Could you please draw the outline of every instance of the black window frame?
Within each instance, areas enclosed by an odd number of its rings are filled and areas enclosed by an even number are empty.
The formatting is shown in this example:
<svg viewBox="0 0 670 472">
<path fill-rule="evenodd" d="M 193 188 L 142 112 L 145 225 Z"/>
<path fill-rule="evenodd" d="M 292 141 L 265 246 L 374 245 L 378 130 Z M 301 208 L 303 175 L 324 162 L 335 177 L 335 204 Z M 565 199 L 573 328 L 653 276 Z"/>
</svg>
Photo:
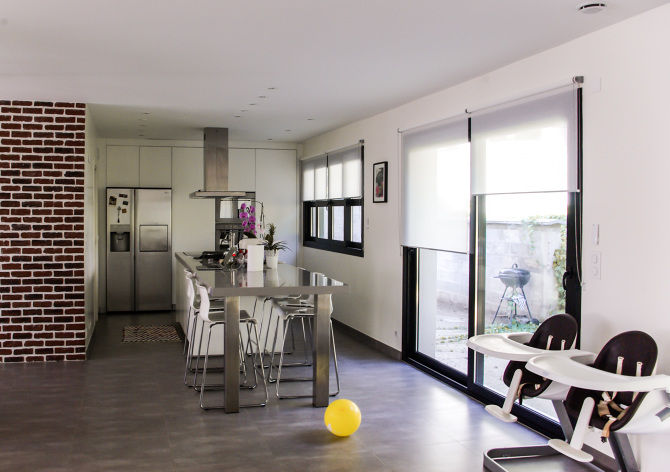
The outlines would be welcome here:
<svg viewBox="0 0 670 472">
<path fill-rule="evenodd" d="M 355 256 L 364 257 L 364 200 L 363 196 L 364 190 L 363 170 L 364 158 L 364 141 L 360 140 L 356 146 L 360 146 L 361 176 L 361 197 L 302 201 L 302 246 Z M 318 238 L 318 211 L 314 212 L 317 219 L 316 234 L 312 237 L 311 230 L 313 225 L 312 214 L 312 208 L 328 207 L 328 238 Z M 333 208 L 337 206 L 344 206 L 344 241 L 333 240 Z M 355 242 L 351 240 L 351 208 L 359 205 L 361 209 L 361 242 Z M 326 152 L 326 161 L 328 166 L 328 155 L 338 151 Z"/>
<path fill-rule="evenodd" d="M 346 198 L 342 199 L 336 199 L 309 201 L 303 201 L 303 246 L 318 249 L 356 256 L 363 257 L 364 253 L 363 219 L 364 211 L 363 198 Z M 312 217 L 312 208 L 318 208 L 321 207 L 327 207 L 329 220 L 328 225 L 328 238 L 320 238 L 311 234 L 311 229 L 313 224 Z M 332 208 L 338 206 L 344 207 L 344 241 L 333 240 L 333 219 L 334 213 Z M 361 206 L 361 243 L 351 241 L 351 209 L 355 206 Z M 318 210 L 315 215 L 318 219 Z M 317 224 L 317 236 L 318 234 L 318 222 Z"/>
</svg>

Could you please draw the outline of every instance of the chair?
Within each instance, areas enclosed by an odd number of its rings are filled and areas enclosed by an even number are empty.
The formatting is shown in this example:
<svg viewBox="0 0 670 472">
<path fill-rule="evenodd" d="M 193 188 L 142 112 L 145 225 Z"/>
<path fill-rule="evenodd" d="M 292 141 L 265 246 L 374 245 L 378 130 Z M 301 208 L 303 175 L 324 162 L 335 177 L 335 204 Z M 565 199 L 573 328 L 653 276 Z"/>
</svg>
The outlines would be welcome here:
<svg viewBox="0 0 670 472">
<path fill-rule="evenodd" d="M 516 416 L 510 414 L 513 403 L 517 399 L 521 405 L 524 398 L 535 398 L 545 393 L 551 387 L 552 381 L 526 370 L 526 362 L 520 361 L 510 361 L 503 374 L 503 382 L 510 388 L 502 409 L 496 405 L 487 405 L 486 409 L 489 413 L 506 422 L 516 422 Z M 530 338 L 524 345 L 533 348 L 551 351 L 564 351 L 573 347 L 576 341 L 578 332 L 578 324 L 573 316 L 566 314 L 559 314 L 550 317 L 540 324 Z M 556 396 L 549 395 L 544 398 L 552 398 Z"/>
<path fill-rule="evenodd" d="M 199 361 L 194 368 L 192 364 L 195 347 L 195 336 L 198 329 L 198 316 L 200 300 L 195 291 L 194 284 L 197 280 L 195 275 L 192 271 L 185 270 L 185 274 L 187 285 L 187 297 L 188 307 L 186 332 L 186 337 L 190 339 L 184 343 L 184 352 L 186 356 L 184 375 L 184 383 L 186 386 L 193 387 L 197 385 L 197 372 L 199 368 Z M 210 299 L 210 312 L 223 313 L 224 309 L 224 304 L 219 302 L 223 299 Z M 193 382 L 189 384 L 187 378 L 189 373 L 194 373 Z"/>
<path fill-rule="evenodd" d="M 284 367 L 307 366 L 311 365 L 307 351 L 308 339 L 311 346 L 312 321 L 315 315 L 314 303 L 305 298 L 286 297 L 288 298 L 277 304 L 281 309 L 281 313 L 277 318 L 277 322 L 269 367 L 268 382 L 276 382 L 276 397 L 281 399 L 306 397 L 310 395 L 280 395 L 281 372 Z M 288 364 L 284 362 L 286 340 L 291 330 L 291 323 L 296 320 L 300 320 L 302 325 L 304 344 L 304 352 L 305 358 L 303 362 L 297 362 Z M 329 395 L 333 396 L 339 395 L 340 390 L 340 383 L 336 349 L 332 321 L 329 322 L 330 340 L 333 351 L 333 357 L 337 388 L 335 392 Z M 273 379 L 272 372 L 275 362 L 276 345 L 280 319 L 283 320 L 284 326 L 282 344 L 280 348 L 280 358 L 277 367 L 277 377 Z M 284 381 L 311 381 L 313 377 L 293 377 L 284 379 Z M 333 311 L 332 299 L 329 308 L 329 317 Z"/>
<path fill-rule="evenodd" d="M 529 362 L 529 367 L 541 375 L 560 377 L 563 382 L 573 386 L 569 391 L 565 403 L 567 414 L 575 426 L 570 442 L 553 439 L 547 444 L 560 453 L 580 462 L 590 462 L 595 458 L 583 450 L 584 437 L 589 427 L 601 430 L 601 441 L 609 441 L 619 466 L 624 471 L 639 470 L 627 437 L 627 433 L 648 434 L 670 431 L 670 398 L 667 393 L 670 388 L 670 377 L 665 375 L 654 375 L 658 352 L 657 346 L 652 337 L 642 331 L 628 331 L 615 336 L 602 348 L 592 365 L 588 366 L 549 362 L 539 357 Z"/>
<path fill-rule="evenodd" d="M 224 313 L 214 311 L 210 311 L 210 302 L 207 287 L 201 284 L 197 284 L 201 302 L 198 316 L 202 323 L 200 344 L 202 344 L 202 337 L 204 333 L 204 328 L 208 329 L 207 341 L 205 349 L 205 357 L 202 372 L 202 378 L 200 388 L 200 407 L 205 410 L 225 408 L 221 405 L 207 405 L 204 401 L 204 392 L 210 387 L 222 387 L 220 386 L 211 386 L 207 385 L 206 380 L 212 329 L 216 326 L 222 326 L 225 331 L 225 322 Z M 255 384 L 249 388 L 253 389 L 258 384 L 257 373 L 259 369 L 260 371 L 265 393 L 265 401 L 257 403 L 243 404 L 240 407 L 261 407 L 266 405 L 269 397 L 264 370 L 256 368 L 256 362 L 252 358 L 252 367 L 254 371 Z M 253 331 L 255 338 L 256 346 L 260 346 L 257 324 L 257 320 L 249 316 L 246 311 L 240 310 L 240 324 L 246 324 L 249 334 Z M 247 369 L 244 360 L 244 353 L 240 351 L 240 358 L 242 363 L 243 369 Z M 260 365 L 263 366 L 262 352 L 258 348 L 258 354 L 260 358 Z M 247 343 L 247 348 L 251 348 L 251 343 Z M 198 358 L 201 355 L 199 350 Z"/>
</svg>

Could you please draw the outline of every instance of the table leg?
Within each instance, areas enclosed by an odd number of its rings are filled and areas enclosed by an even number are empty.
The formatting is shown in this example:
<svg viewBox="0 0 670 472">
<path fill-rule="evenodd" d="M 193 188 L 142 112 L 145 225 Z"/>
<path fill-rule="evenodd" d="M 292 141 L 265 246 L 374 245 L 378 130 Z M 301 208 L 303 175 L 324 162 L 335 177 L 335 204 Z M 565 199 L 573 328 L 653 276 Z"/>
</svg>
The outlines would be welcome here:
<svg viewBox="0 0 670 472">
<path fill-rule="evenodd" d="M 225 302 L 225 326 L 224 349 L 224 408 L 226 413 L 239 413 L 240 358 L 239 353 L 239 331 L 240 309 L 240 297 L 226 297 Z"/>
<path fill-rule="evenodd" d="M 316 306 L 316 313 L 314 325 L 313 341 L 313 407 L 326 407 L 329 403 L 329 370 L 330 348 L 330 318 L 331 294 L 320 294 L 315 296 Z"/>
</svg>

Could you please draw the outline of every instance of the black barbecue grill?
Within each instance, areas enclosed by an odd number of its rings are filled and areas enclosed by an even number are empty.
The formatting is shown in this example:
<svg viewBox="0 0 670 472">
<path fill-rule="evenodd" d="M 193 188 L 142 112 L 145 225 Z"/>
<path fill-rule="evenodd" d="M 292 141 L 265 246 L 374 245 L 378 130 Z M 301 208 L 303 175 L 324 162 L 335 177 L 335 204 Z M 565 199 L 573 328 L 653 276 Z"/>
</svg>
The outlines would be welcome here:
<svg viewBox="0 0 670 472">
<path fill-rule="evenodd" d="M 513 305 L 508 316 L 510 323 L 514 319 L 519 319 L 518 308 L 519 301 L 523 301 L 523 306 L 527 313 L 526 317 L 529 322 L 539 324 L 539 320 L 532 317 L 526 296 L 523 288 L 530 280 L 530 272 L 525 269 L 520 269 L 516 263 L 510 268 L 500 270 L 496 277 L 505 285 L 505 289 L 501 298 L 494 317 L 491 323 L 494 323 L 499 313 L 503 301 L 510 301 Z M 508 290 L 511 290 L 510 294 L 508 296 Z"/>
</svg>

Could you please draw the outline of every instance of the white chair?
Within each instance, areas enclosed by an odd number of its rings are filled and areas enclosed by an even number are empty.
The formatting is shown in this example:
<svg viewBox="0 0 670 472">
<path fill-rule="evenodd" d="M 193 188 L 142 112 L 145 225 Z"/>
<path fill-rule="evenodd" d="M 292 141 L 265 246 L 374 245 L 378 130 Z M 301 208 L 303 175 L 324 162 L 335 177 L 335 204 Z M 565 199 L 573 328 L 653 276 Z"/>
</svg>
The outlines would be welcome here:
<svg viewBox="0 0 670 472">
<path fill-rule="evenodd" d="M 276 305 L 280 308 L 280 313 L 277 318 L 277 322 L 269 366 L 268 381 L 276 383 L 276 395 L 279 399 L 307 397 L 311 395 L 281 395 L 280 388 L 282 369 L 286 367 L 303 366 L 311 366 L 308 350 L 308 343 L 311 347 L 312 321 L 315 315 L 314 303 L 308 298 L 297 298 L 289 297 Z M 305 361 L 288 364 L 284 362 L 286 340 L 291 330 L 291 323 L 296 320 L 301 320 L 304 340 L 304 348 Z M 335 392 L 329 395 L 334 396 L 338 395 L 340 391 L 340 380 L 333 328 L 332 319 L 329 324 L 330 338 L 333 354 L 334 367 L 337 388 Z M 277 377 L 273 379 L 272 374 L 275 363 L 276 346 L 280 320 L 283 320 L 283 337 L 280 349 L 280 356 L 277 368 Z M 313 381 L 312 377 L 290 377 L 283 380 L 292 382 L 299 381 Z M 332 315 L 333 309 L 332 298 L 329 308 L 329 316 Z"/>
<path fill-rule="evenodd" d="M 550 356 L 539 356 L 530 360 L 527 365 L 529 371 L 557 382 L 571 386 L 565 402 L 567 413 L 571 421 L 575 423 L 574 432 L 568 441 L 553 439 L 548 442 L 549 446 L 558 452 L 578 462 L 592 462 L 595 455 L 583 444 L 588 427 L 602 430 L 601 439 L 605 442 L 609 441 L 620 471 L 639 471 L 627 434 L 656 434 L 670 431 L 670 375 L 655 375 L 658 348 L 654 340 L 648 334 L 638 331 L 629 331 L 615 336 L 601 350 L 592 365 L 585 365 L 568 358 L 561 358 Z"/>
<path fill-rule="evenodd" d="M 198 316 L 200 301 L 195 291 L 194 285 L 197 279 L 193 272 L 185 270 L 187 299 L 188 307 L 187 315 L 186 338 L 184 344 L 184 350 L 186 357 L 184 376 L 184 383 L 186 386 L 193 387 L 197 385 L 197 374 L 199 367 L 199 362 L 193 367 L 193 356 L 195 348 L 195 337 L 198 330 Z M 210 299 L 210 312 L 224 313 L 224 305 L 220 299 Z M 189 384 L 187 379 L 190 372 L 194 374 L 192 382 Z"/>
<path fill-rule="evenodd" d="M 215 326 L 221 326 L 225 331 L 225 322 L 224 313 L 210 311 L 210 303 L 207 287 L 201 284 L 197 284 L 201 302 L 198 317 L 202 323 L 201 338 L 201 345 L 205 327 L 208 330 L 206 348 L 205 346 L 205 357 L 202 372 L 202 380 L 199 388 L 200 392 L 200 405 L 202 409 L 220 409 L 225 408 L 221 405 L 207 405 L 204 401 L 204 392 L 211 387 L 217 388 L 221 385 L 211 386 L 206 383 L 210 347 L 212 330 Z M 260 371 L 261 378 L 263 383 L 265 395 L 264 401 L 257 403 L 241 404 L 240 407 L 261 407 L 266 405 L 268 400 L 268 393 L 267 384 L 263 368 L 257 369 L 255 360 L 252 357 L 252 368 L 254 372 L 255 384 L 249 388 L 253 389 L 257 384 L 257 372 Z M 259 336 L 257 326 L 257 320 L 249 316 L 246 311 L 240 310 L 240 324 L 245 324 L 248 328 L 249 336 L 253 330 L 255 341 L 256 346 L 260 346 Z M 246 369 L 244 359 L 244 353 L 240 351 L 240 358 L 242 363 L 243 369 Z M 260 365 L 263 366 L 262 351 L 258 348 L 258 355 L 260 359 Z M 253 349 L 250 342 L 247 347 Z"/>
</svg>

